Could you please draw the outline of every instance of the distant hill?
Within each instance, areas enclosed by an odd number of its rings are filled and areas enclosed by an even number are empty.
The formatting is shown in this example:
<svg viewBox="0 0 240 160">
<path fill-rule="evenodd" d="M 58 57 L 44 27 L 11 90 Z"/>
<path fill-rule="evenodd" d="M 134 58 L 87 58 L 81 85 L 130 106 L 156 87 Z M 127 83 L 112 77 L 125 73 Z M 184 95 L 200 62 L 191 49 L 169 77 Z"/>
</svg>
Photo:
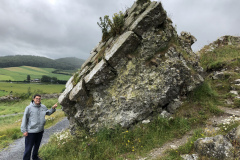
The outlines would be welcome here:
<svg viewBox="0 0 240 160">
<path fill-rule="evenodd" d="M 67 57 L 65 58 L 60 58 L 55 60 L 55 61 L 61 63 L 72 64 L 72 65 L 76 67 L 74 68 L 80 68 L 81 66 L 85 61 L 86 60 L 75 58 L 77 57 Z"/>
<path fill-rule="evenodd" d="M 16 55 L 14 56 L 8 56 L 0 57 L 0 68 L 14 67 L 25 66 L 42 67 L 46 68 L 50 68 L 66 70 L 74 70 L 80 68 L 81 66 L 84 62 L 84 60 L 78 58 L 72 57 L 61 58 L 59 59 L 54 60 L 49 58 L 37 56 L 25 55 Z"/>
</svg>

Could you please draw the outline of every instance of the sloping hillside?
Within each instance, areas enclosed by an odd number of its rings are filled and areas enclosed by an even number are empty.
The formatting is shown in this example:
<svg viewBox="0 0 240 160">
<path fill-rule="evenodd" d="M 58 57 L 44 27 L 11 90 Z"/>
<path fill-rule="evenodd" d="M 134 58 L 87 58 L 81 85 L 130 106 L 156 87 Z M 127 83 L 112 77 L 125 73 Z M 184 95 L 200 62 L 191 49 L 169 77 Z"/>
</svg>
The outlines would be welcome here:
<svg viewBox="0 0 240 160">
<path fill-rule="evenodd" d="M 22 81 L 27 80 L 27 76 L 30 75 L 30 77 L 32 80 L 35 79 L 41 79 L 43 75 L 45 75 L 51 77 L 55 77 L 59 80 L 63 80 L 65 81 L 69 79 L 70 75 L 59 74 L 53 73 L 56 70 L 52 68 L 42 68 L 27 66 L 22 66 L 20 67 L 16 67 L 0 68 L 0 81 L 10 81 L 8 80 L 15 81 Z"/>
<path fill-rule="evenodd" d="M 60 69 L 69 70 L 74 70 L 81 67 L 82 64 L 84 60 L 76 58 L 63 58 L 55 60 L 44 57 L 27 55 L 16 55 L 14 56 L 8 56 L 0 57 L 0 68 L 12 67 L 27 66 L 39 67 L 50 68 Z"/>
<path fill-rule="evenodd" d="M 228 36 L 224 36 L 210 44 L 205 46 L 202 50 L 199 51 L 200 57 L 200 62 L 202 66 L 206 72 L 206 77 L 205 79 L 210 81 L 212 86 L 218 94 L 221 97 L 219 101 L 221 102 L 223 106 L 233 107 L 240 107 L 240 96 L 239 98 L 240 90 L 240 37 Z"/>
</svg>

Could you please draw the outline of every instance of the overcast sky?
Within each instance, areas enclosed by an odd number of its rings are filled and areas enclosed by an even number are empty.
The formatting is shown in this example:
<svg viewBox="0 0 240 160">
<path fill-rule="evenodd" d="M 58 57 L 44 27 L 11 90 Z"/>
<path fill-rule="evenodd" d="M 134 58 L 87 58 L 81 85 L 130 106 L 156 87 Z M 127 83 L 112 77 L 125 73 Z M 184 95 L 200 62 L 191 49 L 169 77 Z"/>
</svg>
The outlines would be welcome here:
<svg viewBox="0 0 240 160">
<path fill-rule="evenodd" d="M 97 24 L 99 17 L 103 17 L 108 14 L 111 18 L 114 13 L 123 11 L 132 6 L 135 0 L 0 0 L 0 56 L 13 55 L 35 55 L 48 57 L 53 59 L 67 57 L 75 57 L 83 59 L 87 59 L 90 55 L 90 51 L 96 46 L 101 39 L 101 30 Z M 205 45 L 224 35 L 240 36 L 240 0 L 161 0 L 163 6 L 169 16 L 177 27 L 178 35 L 183 31 L 187 31 L 196 37 L 198 41 L 192 46 L 193 50 L 197 51 Z"/>
</svg>

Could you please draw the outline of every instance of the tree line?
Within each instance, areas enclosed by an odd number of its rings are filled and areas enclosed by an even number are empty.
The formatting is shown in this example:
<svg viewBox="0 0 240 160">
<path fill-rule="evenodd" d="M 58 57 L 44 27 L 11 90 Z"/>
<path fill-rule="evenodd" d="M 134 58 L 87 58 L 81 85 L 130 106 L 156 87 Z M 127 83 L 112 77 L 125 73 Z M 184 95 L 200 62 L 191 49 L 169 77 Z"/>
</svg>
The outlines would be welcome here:
<svg viewBox="0 0 240 160">
<path fill-rule="evenodd" d="M 37 56 L 25 55 L 16 55 L 14 56 L 8 56 L 0 57 L 0 68 L 14 67 L 25 66 L 29 66 L 46 68 L 50 68 L 66 70 L 74 70 L 80 68 L 81 66 L 84 62 L 84 60 L 73 57 L 62 58 L 54 60 L 49 58 Z"/>
<path fill-rule="evenodd" d="M 67 81 L 65 80 L 60 80 L 56 78 L 58 77 L 52 77 L 45 75 L 41 75 L 43 76 L 39 79 L 37 80 L 39 81 L 32 81 L 35 82 L 40 83 L 38 82 L 45 83 L 60 84 L 66 84 Z M 31 82 L 31 76 L 29 75 L 28 74 L 26 80 L 23 81 L 29 83 Z"/>
</svg>

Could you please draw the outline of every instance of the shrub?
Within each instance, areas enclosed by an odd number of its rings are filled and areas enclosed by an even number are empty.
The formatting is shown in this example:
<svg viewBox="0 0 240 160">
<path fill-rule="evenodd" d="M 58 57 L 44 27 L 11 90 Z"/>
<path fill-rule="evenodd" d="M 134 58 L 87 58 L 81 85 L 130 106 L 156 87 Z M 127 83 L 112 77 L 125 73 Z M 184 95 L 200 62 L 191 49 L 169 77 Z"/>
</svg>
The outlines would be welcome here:
<svg viewBox="0 0 240 160">
<path fill-rule="evenodd" d="M 109 25 L 108 20 L 109 22 L 109 16 L 107 15 L 106 14 L 102 20 L 102 17 L 98 18 L 100 19 L 100 24 L 98 21 L 97 23 L 102 30 L 102 35 L 103 33 L 102 37 L 102 41 L 104 41 L 108 40 L 110 36 L 108 35 L 110 35 L 109 32 Z"/>
<path fill-rule="evenodd" d="M 108 20 L 108 24 L 109 24 L 111 28 L 110 33 L 113 37 L 114 36 L 121 34 L 122 28 L 124 25 L 124 16 L 122 12 L 120 10 L 119 14 L 117 13 L 116 12 L 112 18 L 113 20 L 112 22 L 109 18 Z"/>
<path fill-rule="evenodd" d="M 107 15 L 104 16 L 104 18 L 100 17 L 100 24 L 98 21 L 97 23 L 102 30 L 102 41 L 107 41 L 111 36 L 115 36 L 121 34 L 123 26 L 124 26 L 124 16 L 122 12 L 120 11 L 119 13 L 115 13 L 113 17 L 111 18 L 114 20 L 109 19 L 109 16 Z M 109 29 L 110 26 L 110 31 Z"/>
</svg>

